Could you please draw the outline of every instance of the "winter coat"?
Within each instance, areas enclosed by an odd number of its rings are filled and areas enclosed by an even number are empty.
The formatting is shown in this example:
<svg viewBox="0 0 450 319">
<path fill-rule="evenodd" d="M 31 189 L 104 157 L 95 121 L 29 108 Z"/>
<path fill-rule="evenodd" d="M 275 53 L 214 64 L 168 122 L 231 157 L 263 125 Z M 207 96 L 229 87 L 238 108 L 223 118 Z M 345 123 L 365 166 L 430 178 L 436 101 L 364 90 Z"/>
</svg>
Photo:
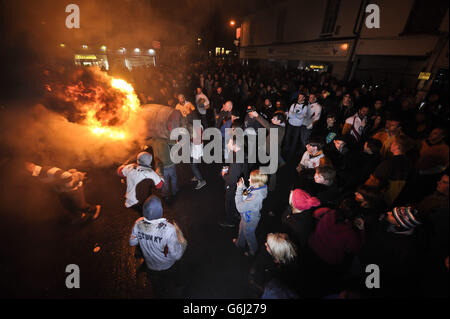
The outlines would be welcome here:
<svg viewBox="0 0 450 319">
<path fill-rule="evenodd" d="M 284 226 L 288 228 L 289 237 L 295 242 L 297 246 L 300 250 L 304 249 L 307 245 L 309 236 L 313 230 L 314 222 L 313 215 L 312 215 L 315 208 L 298 213 L 293 213 L 291 207 L 288 207 L 285 211 L 282 217 L 282 222 Z"/>
<path fill-rule="evenodd" d="M 310 236 L 308 241 L 310 247 L 321 260 L 331 265 L 338 265 L 343 262 L 347 254 L 351 253 L 355 254 L 358 253 L 363 242 L 364 232 L 361 234 L 354 230 L 351 223 L 335 223 L 335 211 L 328 208 L 319 208 L 314 213 L 314 218 L 318 220 L 315 230 Z"/>
<path fill-rule="evenodd" d="M 242 216 L 246 220 L 250 220 L 251 216 L 260 217 L 260 211 L 263 205 L 263 201 L 267 196 L 268 190 L 266 185 L 256 188 L 252 187 L 252 186 L 248 188 L 246 193 L 244 195 L 243 192 L 245 187 L 246 186 L 242 185 L 237 187 L 236 191 L 235 200 L 237 210 Z"/>
</svg>

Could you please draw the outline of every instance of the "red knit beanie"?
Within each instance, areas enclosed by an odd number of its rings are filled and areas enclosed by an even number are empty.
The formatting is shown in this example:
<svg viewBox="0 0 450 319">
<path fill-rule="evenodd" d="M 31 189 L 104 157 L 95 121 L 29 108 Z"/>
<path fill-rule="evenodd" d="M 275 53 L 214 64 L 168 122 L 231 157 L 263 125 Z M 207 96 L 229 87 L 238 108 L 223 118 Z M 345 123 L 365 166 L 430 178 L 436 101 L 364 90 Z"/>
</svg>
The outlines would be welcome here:
<svg viewBox="0 0 450 319">
<path fill-rule="evenodd" d="M 315 207 L 320 205 L 320 201 L 318 198 L 310 196 L 308 193 L 300 189 L 295 189 L 292 193 L 292 203 L 293 207 L 301 211 L 310 209 L 311 207 Z"/>
</svg>

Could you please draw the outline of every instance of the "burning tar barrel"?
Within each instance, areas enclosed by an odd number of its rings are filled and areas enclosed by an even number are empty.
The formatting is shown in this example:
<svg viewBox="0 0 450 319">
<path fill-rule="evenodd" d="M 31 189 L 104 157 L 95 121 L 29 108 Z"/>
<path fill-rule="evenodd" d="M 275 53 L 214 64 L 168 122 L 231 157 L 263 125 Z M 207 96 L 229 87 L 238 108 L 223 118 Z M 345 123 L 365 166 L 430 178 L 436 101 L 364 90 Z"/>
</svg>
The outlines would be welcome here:
<svg viewBox="0 0 450 319">
<path fill-rule="evenodd" d="M 170 139 L 170 134 L 171 130 L 175 128 L 184 126 L 184 122 L 181 113 L 177 110 L 171 107 L 157 104 L 148 104 L 142 106 L 145 119 L 147 126 L 147 138 L 154 137 L 168 139 Z"/>
</svg>

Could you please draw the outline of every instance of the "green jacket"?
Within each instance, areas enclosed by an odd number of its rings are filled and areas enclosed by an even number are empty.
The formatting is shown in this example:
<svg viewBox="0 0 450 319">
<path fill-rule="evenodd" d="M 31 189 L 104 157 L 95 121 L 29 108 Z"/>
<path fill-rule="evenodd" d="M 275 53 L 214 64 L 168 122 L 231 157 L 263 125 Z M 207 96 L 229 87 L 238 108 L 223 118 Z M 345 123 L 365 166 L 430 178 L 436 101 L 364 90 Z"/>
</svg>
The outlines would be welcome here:
<svg viewBox="0 0 450 319">
<path fill-rule="evenodd" d="M 152 147 L 154 156 L 155 158 L 155 165 L 160 168 L 169 167 L 173 165 L 174 165 L 170 157 L 170 151 L 169 142 L 167 139 L 157 138 L 151 138 L 147 140 L 147 146 Z"/>
</svg>

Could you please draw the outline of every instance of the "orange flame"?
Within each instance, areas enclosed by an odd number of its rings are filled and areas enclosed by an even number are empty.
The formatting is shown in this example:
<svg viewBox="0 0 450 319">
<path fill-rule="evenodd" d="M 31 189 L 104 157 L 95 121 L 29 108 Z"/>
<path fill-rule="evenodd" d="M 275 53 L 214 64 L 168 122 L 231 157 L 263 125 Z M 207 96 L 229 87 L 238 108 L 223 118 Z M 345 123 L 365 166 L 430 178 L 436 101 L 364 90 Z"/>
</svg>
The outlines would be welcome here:
<svg viewBox="0 0 450 319">
<path fill-rule="evenodd" d="M 84 118 L 82 122 L 96 136 L 107 137 L 114 140 L 123 140 L 127 138 L 127 126 L 131 115 L 139 110 L 140 103 L 132 85 L 121 79 L 108 76 L 106 73 L 102 73 L 98 79 L 98 85 L 93 87 L 87 86 L 81 81 L 76 85 L 66 87 L 66 101 L 73 102 L 81 113 L 81 117 Z"/>
<path fill-rule="evenodd" d="M 127 135 L 124 129 L 115 127 L 104 126 L 96 119 L 94 110 L 90 110 L 87 114 L 87 123 L 93 133 L 98 136 L 107 136 L 112 139 L 117 140 L 121 140 L 125 139 Z M 132 85 L 121 79 L 115 78 L 111 78 L 111 86 L 127 95 L 121 108 L 126 112 L 136 112 L 140 104 L 140 103 L 134 91 Z"/>
</svg>

